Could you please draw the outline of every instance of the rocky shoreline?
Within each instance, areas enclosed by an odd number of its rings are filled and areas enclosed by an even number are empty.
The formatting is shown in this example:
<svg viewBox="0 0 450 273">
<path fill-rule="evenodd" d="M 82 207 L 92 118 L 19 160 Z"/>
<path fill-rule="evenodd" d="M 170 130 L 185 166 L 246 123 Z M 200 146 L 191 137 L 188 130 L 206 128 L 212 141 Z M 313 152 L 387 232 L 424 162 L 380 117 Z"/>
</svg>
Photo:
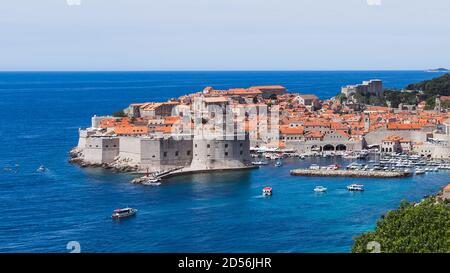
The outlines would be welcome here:
<svg viewBox="0 0 450 273">
<path fill-rule="evenodd" d="M 113 162 L 109 163 L 92 163 L 84 160 L 84 156 L 83 151 L 78 148 L 73 148 L 69 153 L 70 158 L 68 161 L 69 163 L 77 165 L 83 168 L 89 167 L 94 168 L 102 168 L 110 170 L 116 172 L 138 172 L 138 165 L 131 165 L 125 160 L 119 159 L 121 158 L 116 158 Z"/>
</svg>

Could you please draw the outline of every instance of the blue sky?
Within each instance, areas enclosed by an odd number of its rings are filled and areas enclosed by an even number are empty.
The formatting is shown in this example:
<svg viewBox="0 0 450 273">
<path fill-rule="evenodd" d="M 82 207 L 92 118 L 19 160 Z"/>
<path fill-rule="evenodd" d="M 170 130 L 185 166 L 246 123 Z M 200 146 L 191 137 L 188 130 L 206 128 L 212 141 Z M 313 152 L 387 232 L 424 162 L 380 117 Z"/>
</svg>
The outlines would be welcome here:
<svg viewBox="0 0 450 273">
<path fill-rule="evenodd" d="M 450 1 L 446 0 L 81 0 L 81 5 L 69 5 L 65 2 L 78 0 L 13 0 L 0 3 L 0 70 L 211 70 L 279 70 L 422 69 L 440 67 L 450 67 Z M 367 1 L 376 2 L 381 1 L 381 5 L 368 5 Z"/>
</svg>

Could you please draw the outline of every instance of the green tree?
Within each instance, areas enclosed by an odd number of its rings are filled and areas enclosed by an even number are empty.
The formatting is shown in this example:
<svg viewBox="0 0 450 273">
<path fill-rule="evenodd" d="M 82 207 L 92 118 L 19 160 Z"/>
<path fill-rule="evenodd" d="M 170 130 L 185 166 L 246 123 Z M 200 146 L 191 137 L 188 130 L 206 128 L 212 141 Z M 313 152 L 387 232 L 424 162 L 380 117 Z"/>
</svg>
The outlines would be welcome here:
<svg viewBox="0 0 450 273">
<path fill-rule="evenodd" d="M 356 237 L 352 248 L 352 252 L 358 253 L 371 252 L 367 247 L 368 243 L 372 241 L 378 242 L 381 247 L 381 252 L 394 253 L 441 253 L 450 252 L 450 209 L 449 205 L 442 202 L 436 202 L 436 197 L 430 197 L 415 205 L 411 204 L 406 201 L 401 202 L 399 209 L 387 212 L 377 223 L 375 231 L 368 232 Z"/>
<path fill-rule="evenodd" d="M 352 97 L 353 100 L 359 103 L 366 104 L 368 104 L 368 98 L 364 95 L 366 94 L 353 94 Z"/>
<path fill-rule="evenodd" d="M 370 97 L 369 99 L 369 103 L 370 105 L 381 106 L 386 106 L 386 102 L 385 99 L 380 98 L 376 97 Z"/>
<path fill-rule="evenodd" d="M 450 101 L 445 101 L 441 102 L 441 107 L 444 109 L 450 109 Z"/>
<path fill-rule="evenodd" d="M 341 104 L 345 101 L 347 101 L 347 99 L 346 95 L 342 93 L 338 93 L 335 97 L 335 99 L 341 103 Z"/>
<path fill-rule="evenodd" d="M 117 111 L 112 114 L 114 118 L 115 117 L 126 117 L 126 115 L 124 111 L 122 110 L 118 110 L 120 111 Z"/>
<path fill-rule="evenodd" d="M 436 96 L 432 96 L 428 97 L 425 101 L 426 103 L 425 107 L 425 110 L 433 110 L 435 106 Z"/>
</svg>

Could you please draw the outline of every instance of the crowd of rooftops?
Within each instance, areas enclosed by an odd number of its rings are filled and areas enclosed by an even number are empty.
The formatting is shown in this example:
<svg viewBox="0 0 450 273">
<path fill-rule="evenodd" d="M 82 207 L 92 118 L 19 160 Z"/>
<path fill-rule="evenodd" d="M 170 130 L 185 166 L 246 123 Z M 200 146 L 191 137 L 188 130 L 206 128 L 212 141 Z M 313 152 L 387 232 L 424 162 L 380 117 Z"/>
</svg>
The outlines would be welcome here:
<svg viewBox="0 0 450 273">
<path fill-rule="evenodd" d="M 155 102 L 133 103 L 125 111 L 126 117 L 108 117 L 101 120 L 100 127 L 108 130 L 111 134 L 126 135 L 173 134 L 175 126 L 184 120 L 179 114 L 174 117 L 172 109 L 178 107 L 191 110 L 195 99 L 200 98 L 208 103 L 215 104 L 224 104 L 236 108 L 251 108 L 266 107 L 269 112 L 250 112 L 239 123 L 245 132 L 257 135 L 261 126 L 269 126 L 271 131 L 278 131 L 281 139 L 286 139 L 282 136 L 300 135 L 307 139 L 320 139 L 328 132 L 336 132 L 348 139 L 361 140 L 365 134 L 379 129 L 396 130 L 419 130 L 425 127 L 435 128 L 450 118 L 450 114 L 442 111 L 430 111 L 424 109 L 424 103 L 419 103 L 413 111 L 398 111 L 389 107 L 365 105 L 363 110 L 356 110 L 334 98 L 321 100 L 316 95 L 290 92 L 283 86 L 277 85 L 273 86 L 255 86 L 247 88 L 234 88 L 226 90 L 218 90 L 208 86 L 201 91 L 171 99 L 166 102 Z M 278 110 L 277 123 L 273 123 L 271 111 Z M 194 126 L 191 120 L 190 128 Z M 370 122 L 366 123 L 368 117 Z"/>
</svg>

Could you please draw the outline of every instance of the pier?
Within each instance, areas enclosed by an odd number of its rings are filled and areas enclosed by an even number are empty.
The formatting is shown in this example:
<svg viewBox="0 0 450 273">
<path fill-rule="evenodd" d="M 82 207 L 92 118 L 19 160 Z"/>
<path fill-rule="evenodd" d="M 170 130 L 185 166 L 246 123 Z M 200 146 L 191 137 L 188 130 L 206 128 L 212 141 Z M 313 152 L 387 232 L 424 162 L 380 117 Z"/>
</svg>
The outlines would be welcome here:
<svg viewBox="0 0 450 273">
<path fill-rule="evenodd" d="M 290 175 L 299 176 L 314 176 L 343 177 L 366 178 L 397 178 L 408 177 L 414 174 L 410 172 L 394 171 L 381 171 L 359 170 L 344 170 L 322 169 L 294 169 L 290 171 Z"/>
<path fill-rule="evenodd" d="M 248 166 L 231 168 L 213 169 L 195 169 L 183 167 L 179 167 L 168 170 L 162 172 L 156 173 L 151 174 L 135 178 L 130 183 L 137 184 L 141 184 L 149 180 L 156 179 L 166 179 L 171 177 L 185 175 L 203 173 L 208 173 L 220 171 L 238 171 L 256 169 L 260 166 L 253 166 Z"/>
</svg>

